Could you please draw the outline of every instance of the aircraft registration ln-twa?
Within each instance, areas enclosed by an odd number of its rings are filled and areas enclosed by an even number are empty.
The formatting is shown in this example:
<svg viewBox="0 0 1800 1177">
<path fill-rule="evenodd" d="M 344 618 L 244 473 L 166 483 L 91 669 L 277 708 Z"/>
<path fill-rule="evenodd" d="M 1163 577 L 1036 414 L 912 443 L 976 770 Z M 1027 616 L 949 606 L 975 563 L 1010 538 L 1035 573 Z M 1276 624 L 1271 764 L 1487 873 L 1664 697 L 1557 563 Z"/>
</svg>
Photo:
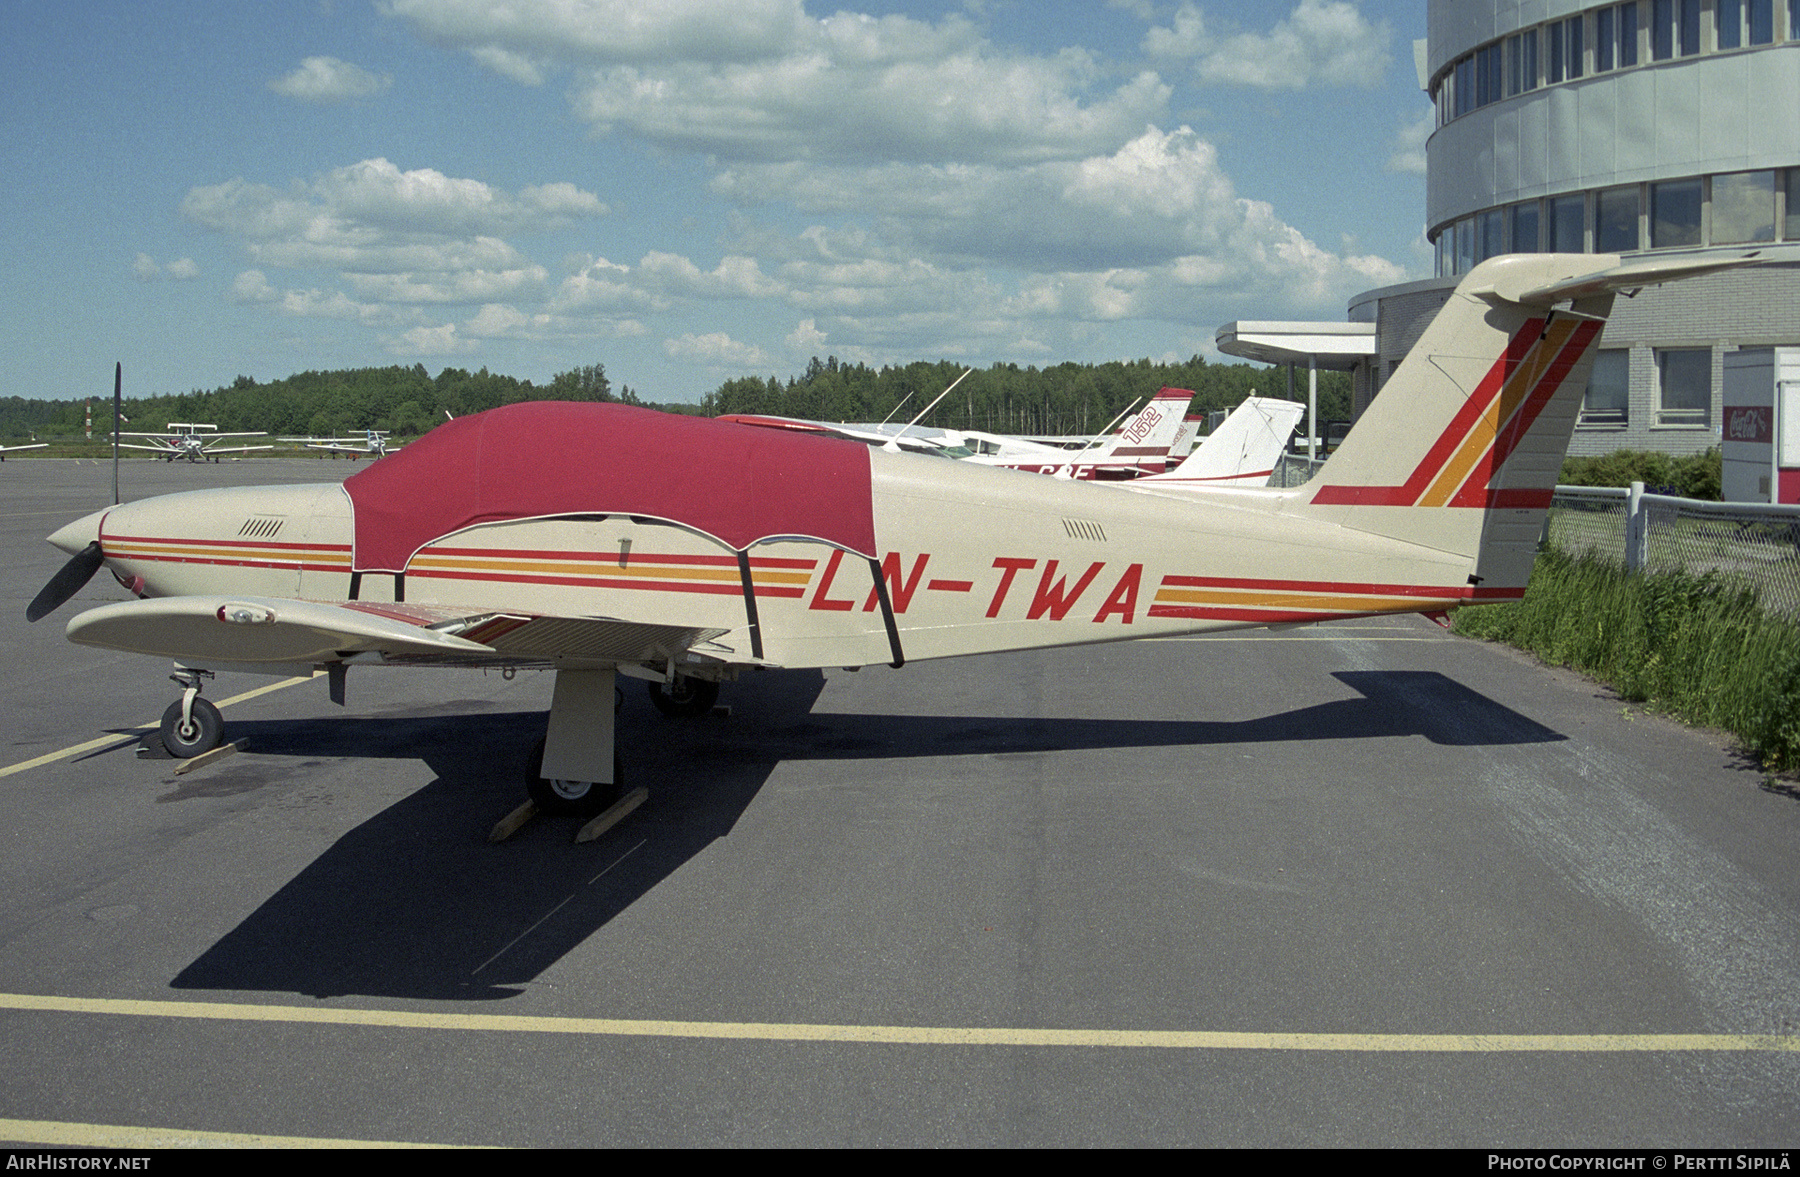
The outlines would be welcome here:
<svg viewBox="0 0 1800 1177">
<path fill-rule="evenodd" d="M 118 505 L 65 526 L 49 542 L 74 555 L 28 609 L 32 621 L 59 606 L 102 566 L 139 599 L 90 608 L 67 624 L 75 643 L 177 659 L 186 689 L 164 717 L 162 739 L 176 755 L 196 755 L 220 740 L 219 712 L 198 696 L 201 668 L 289 674 L 323 666 L 339 702 L 350 666 L 552 667 L 556 674 L 544 745 L 527 778 L 540 810 L 595 813 L 615 798 L 614 676 L 644 678 L 665 713 L 709 711 L 721 683 L 748 669 L 853 666 L 1420 611 L 1521 597 L 1613 293 L 1724 267 L 1718 262 L 1653 261 L 1623 266 L 1611 255 L 1519 255 L 1473 268 L 1344 443 L 1309 484 L 1294 488 L 1107 486 L 876 450 L 862 444 L 607 404 L 523 403 L 456 420 L 338 485 L 203 490 Z"/>
</svg>

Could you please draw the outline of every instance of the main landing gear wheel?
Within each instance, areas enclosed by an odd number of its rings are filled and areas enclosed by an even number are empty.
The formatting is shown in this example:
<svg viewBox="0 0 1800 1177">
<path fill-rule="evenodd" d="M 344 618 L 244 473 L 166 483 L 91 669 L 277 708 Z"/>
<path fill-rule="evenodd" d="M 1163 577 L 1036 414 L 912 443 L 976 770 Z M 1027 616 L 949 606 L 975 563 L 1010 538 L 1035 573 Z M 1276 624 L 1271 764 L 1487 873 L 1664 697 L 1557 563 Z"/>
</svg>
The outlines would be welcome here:
<svg viewBox="0 0 1800 1177">
<path fill-rule="evenodd" d="M 708 714 L 716 702 L 720 688 L 718 682 L 679 675 L 670 687 L 654 682 L 647 684 L 650 697 L 657 710 L 667 716 L 699 716 Z"/>
<path fill-rule="evenodd" d="M 165 748 L 173 757 L 184 759 L 195 757 L 211 750 L 220 744 L 223 732 L 223 720 L 218 708 L 204 698 L 196 697 L 192 700 L 189 722 L 183 723 L 183 704 L 179 699 L 165 711 L 160 724 L 160 737 Z"/>
<path fill-rule="evenodd" d="M 592 782 L 543 778 L 541 774 L 546 741 L 541 737 L 534 746 L 528 764 L 527 791 L 541 813 L 548 815 L 591 817 L 603 812 L 624 794 L 622 766 L 615 751 L 613 773 L 614 781 L 610 784 Z"/>
</svg>

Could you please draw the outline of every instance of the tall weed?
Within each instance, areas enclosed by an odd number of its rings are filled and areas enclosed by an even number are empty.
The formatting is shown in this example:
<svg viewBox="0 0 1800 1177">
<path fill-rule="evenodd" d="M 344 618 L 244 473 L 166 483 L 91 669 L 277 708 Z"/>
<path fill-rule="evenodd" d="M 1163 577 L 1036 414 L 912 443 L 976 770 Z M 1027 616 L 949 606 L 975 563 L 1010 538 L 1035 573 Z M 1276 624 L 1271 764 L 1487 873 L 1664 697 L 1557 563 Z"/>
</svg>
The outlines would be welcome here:
<svg viewBox="0 0 1800 1177">
<path fill-rule="evenodd" d="M 1753 591 L 1712 573 L 1629 574 L 1610 562 L 1548 550 L 1539 556 L 1530 588 L 1520 603 L 1468 607 L 1455 614 L 1457 632 L 1516 645 L 1551 663 L 1568 666 L 1603 681 L 1628 700 L 1642 702 L 1690 721 L 1730 731 L 1769 768 L 1800 768 L 1800 626 L 1761 611 Z"/>
</svg>

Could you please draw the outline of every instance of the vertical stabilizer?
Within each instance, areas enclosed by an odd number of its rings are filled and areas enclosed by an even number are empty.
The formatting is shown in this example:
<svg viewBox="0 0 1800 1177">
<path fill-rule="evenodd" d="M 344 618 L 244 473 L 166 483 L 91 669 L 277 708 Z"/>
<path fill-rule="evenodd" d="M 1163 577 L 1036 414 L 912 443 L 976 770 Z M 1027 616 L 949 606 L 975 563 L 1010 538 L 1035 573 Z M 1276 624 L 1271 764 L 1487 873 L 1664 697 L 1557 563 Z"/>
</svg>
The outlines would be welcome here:
<svg viewBox="0 0 1800 1177">
<path fill-rule="evenodd" d="M 1478 597 L 1517 596 L 1529 578 L 1539 535 L 1584 393 L 1594 353 L 1617 287 L 1595 278 L 1618 267 L 1618 257 L 1601 255 L 1516 255 L 1484 261 L 1467 275 L 1342 444 L 1308 486 L 1307 510 L 1349 527 L 1465 556 Z M 1557 301 L 1564 289 L 1574 289 L 1575 298 Z"/>
</svg>

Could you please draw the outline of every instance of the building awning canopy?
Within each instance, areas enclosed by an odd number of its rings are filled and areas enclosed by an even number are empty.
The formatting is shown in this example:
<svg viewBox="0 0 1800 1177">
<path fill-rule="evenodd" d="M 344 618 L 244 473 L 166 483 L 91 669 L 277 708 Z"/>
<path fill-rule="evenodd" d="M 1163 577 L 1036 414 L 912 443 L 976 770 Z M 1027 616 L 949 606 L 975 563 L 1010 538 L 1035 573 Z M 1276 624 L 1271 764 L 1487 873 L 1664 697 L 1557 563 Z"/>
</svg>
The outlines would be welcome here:
<svg viewBox="0 0 1800 1177">
<path fill-rule="evenodd" d="M 1348 370 L 1377 355 L 1376 325 L 1372 323 L 1285 321 L 1235 321 L 1224 325 L 1216 332 L 1216 343 L 1222 353 L 1271 364 L 1310 364 L 1329 370 Z"/>
</svg>

